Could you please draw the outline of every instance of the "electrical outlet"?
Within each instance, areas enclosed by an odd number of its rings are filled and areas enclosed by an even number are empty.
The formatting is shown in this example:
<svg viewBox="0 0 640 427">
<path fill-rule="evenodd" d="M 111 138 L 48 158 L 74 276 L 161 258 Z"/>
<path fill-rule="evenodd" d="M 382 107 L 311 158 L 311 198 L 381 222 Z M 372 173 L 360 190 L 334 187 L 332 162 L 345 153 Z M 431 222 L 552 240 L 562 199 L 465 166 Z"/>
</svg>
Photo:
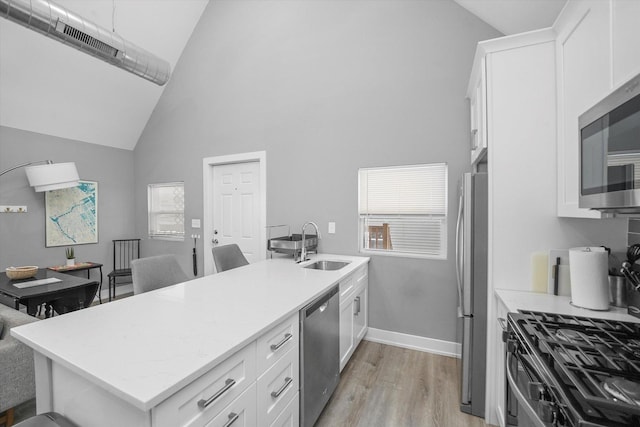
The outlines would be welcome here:
<svg viewBox="0 0 640 427">
<path fill-rule="evenodd" d="M 199 229 L 201 227 L 201 223 L 200 219 L 192 219 L 191 222 L 191 227 L 195 229 Z"/>
<path fill-rule="evenodd" d="M 27 206 L 18 206 L 0 205 L 0 213 L 27 213 Z"/>
<path fill-rule="evenodd" d="M 328 233 L 331 234 L 335 234 L 335 222 L 329 222 L 328 225 Z"/>
</svg>

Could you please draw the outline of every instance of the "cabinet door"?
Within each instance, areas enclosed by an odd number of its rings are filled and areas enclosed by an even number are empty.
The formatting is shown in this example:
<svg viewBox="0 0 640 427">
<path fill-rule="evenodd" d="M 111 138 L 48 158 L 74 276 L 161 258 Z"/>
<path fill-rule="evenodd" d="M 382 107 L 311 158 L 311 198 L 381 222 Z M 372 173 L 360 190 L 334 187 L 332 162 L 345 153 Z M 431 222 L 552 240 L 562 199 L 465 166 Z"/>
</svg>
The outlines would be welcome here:
<svg viewBox="0 0 640 427">
<path fill-rule="evenodd" d="M 352 353 L 354 346 L 354 318 L 353 314 L 354 304 L 354 299 L 350 299 L 340 304 L 340 370 L 342 371 Z"/>
<path fill-rule="evenodd" d="M 354 313 L 354 350 L 360 342 L 367 332 L 368 320 L 368 287 L 365 286 L 358 291 L 355 296 L 353 305 Z"/>
<path fill-rule="evenodd" d="M 600 0 L 584 0 L 586 1 L 569 3 L 558 20 L 557 29 L 558 108 L 558 215 L 568 217 L 601 218 L 601 213 L 578 208 L 579 186 L 579 138 L 578 117 L 607 94 L 611 88 L 611 74 L 610 21 L 609 2 Z"/>
<path fill-rule="evenodd" d="M 469 95 L 470 105 L 470 129 L 471 151 L 471 161 L 472 165 L 481 159 L 484 155 L 487 149 L 486 120 L 486 79 L 485 60 L 481 57 L 480 71 L 476 80 L 474 86 Z"/>
<path fill-rule="evenodd" d="M 613 82 L 613 86 L 617 87 L 629 80 L 640 72 L 640 26 L 640 2 L 636 1 L 627 1 L 619 0 L 612 3 L 612 36 Z"/>
</svg>

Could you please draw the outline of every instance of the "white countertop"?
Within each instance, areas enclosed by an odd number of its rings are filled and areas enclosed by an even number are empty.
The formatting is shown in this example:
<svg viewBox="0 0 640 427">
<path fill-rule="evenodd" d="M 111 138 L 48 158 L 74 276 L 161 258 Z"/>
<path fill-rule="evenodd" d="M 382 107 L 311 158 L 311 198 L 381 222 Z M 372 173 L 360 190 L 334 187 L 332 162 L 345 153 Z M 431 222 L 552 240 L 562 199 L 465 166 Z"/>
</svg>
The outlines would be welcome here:
<svg viewBox="0 0 640 427">
<path fill-rule="evenodd" d="M 302 268 L 290 258 L 267 260 L 236 269 L 196 279 L 180 284 L 11 329 L 12 335 L 38 352 L 107 390 L 142 410 L 150 409 L 292 314 L 323 293 L 342 278 L 368 262 L 370 258 L 339 255 L 321 254 L 311 258 L 352 261 L 347 266 L 337 271 L 321 271 Z"/>
<path fill-rule="evenodd" d="M 525 310 L 588 317 L 640 323 L 640 319 L 627 314 L 627 308 L 610 307 L 609 311 L 597 311 L 577 307 L 570 304 L 570 297 L 566 296 L 556 296 L 551 294 L 499 289 L 494 293 L 504 304 L 507 308 L 509 312 L 516 312 L 519 310 Z"/>
</svg>

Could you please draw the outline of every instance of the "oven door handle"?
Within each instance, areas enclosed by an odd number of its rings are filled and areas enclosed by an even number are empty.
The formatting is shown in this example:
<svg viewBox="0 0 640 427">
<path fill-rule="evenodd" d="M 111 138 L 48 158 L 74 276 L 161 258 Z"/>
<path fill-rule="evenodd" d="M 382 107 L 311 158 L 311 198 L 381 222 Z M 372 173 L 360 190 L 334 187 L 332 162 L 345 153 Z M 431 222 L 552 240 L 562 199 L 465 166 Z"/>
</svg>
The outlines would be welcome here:
<svg viewBox="0 0 640 427">
<path fill-rule="evenodd" d="M 513 354 L 507 351 L 506 360 L 506 374 L 508 383 L 518 402 L 526 413 L 535 427 L 548 427 L 548 425 L 541 420 L 522 392 L 518 387 L 513 373 L 511 369 L 512 365 L 511 360 Z"/>
</svg>

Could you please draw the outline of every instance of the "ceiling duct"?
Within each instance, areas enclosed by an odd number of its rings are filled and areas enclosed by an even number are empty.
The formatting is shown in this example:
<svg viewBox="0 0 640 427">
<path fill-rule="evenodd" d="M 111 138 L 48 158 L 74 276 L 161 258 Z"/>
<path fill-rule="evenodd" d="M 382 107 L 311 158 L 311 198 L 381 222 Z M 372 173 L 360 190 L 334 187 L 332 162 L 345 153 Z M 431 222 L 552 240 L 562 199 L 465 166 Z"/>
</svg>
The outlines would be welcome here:
<svg viewBox="0 0 640 427">
<path fill-rule="evenodd" d="M 171 72 L 169 63 L 125 40 L 114 32 L 109 31 L 69 11 L 63 7 L 47 0 L 0 0 L 0 15 L 5 18 L 59 41 L 139 76 L 161 86 L 167 82 Z"/>
</svg>

